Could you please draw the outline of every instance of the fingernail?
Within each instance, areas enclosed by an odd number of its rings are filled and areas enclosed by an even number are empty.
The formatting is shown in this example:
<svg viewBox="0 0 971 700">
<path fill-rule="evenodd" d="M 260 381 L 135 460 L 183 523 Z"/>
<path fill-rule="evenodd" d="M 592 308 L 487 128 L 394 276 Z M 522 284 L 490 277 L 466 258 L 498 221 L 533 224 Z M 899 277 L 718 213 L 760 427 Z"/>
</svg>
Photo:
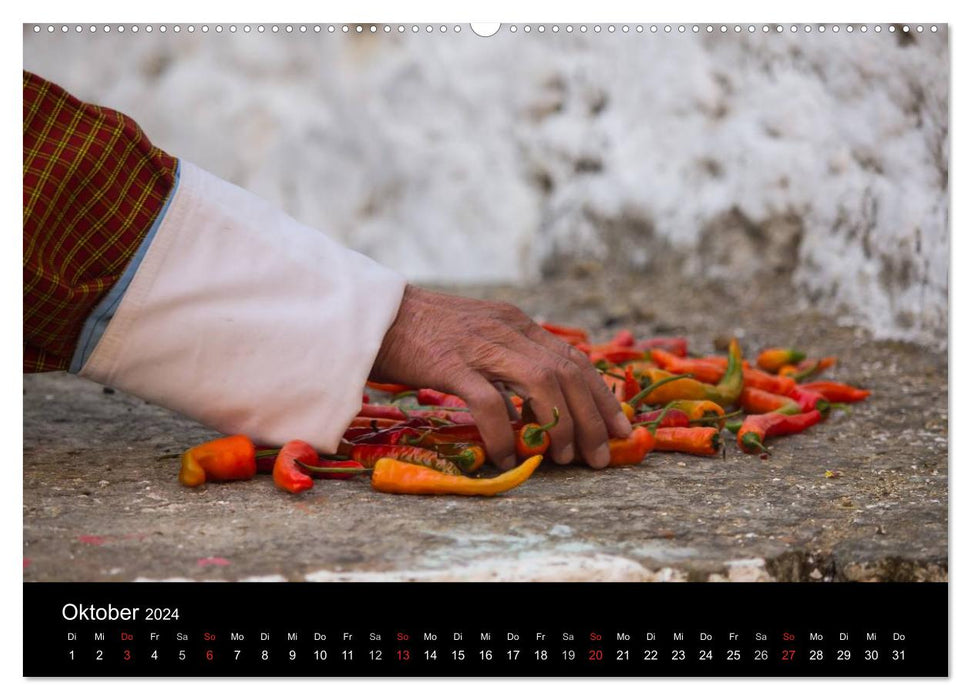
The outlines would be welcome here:
<svg viewBox="0 0 971 700">
<path fill-rule="evenodd" d="M 630 422 L 623 412 L 618 412 L 612 419 L 612 429 L 614 434 L 618 437 L 623 438 L 629 436 L 632 431 L 632 427 Z"/>
<path fill-rule="evenodd" d="M 610 459 L 610 452 L 608 444 L 603 444 L 595 451 L 590 462 L 590 466 L 598 469 L 608 466 Z"/>
<path fill-rule="evenodd" d="M 502 459 L 499 465 L 500 469 L 504 471 L 508 471 L 516 466 L 516 461 L 514 456 L 510 455 Z"/>
<path fill-rule="evenodd" d="M 568 464 L 574 460 L 575 454 L 574 449 L 572 445 L 569 445 L 557 452 L 553 460 L 559 464 Z"/>
</svg>

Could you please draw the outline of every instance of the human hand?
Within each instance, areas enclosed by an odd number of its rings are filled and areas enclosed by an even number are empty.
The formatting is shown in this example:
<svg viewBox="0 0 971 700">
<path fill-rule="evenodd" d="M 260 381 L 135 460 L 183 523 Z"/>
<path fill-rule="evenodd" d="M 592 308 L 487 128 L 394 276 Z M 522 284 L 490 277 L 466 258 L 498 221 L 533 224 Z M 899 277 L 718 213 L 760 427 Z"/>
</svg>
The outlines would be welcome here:
<svg viewBox="0 0 971 700">
<path fill-rule="evenodd" d="M 527 401 L 542 424 L 552 420 L 554 406 L 560 413 L 559 423 L 550 430 L 551 444 L 550 455 L 556 463 L 567 464 L 579 456 L 592 467 L 602 468 L 609 463 L 608 437 L 627 437 L 632 430 L 617 401 L 585 355 L 540 327 L 515 306 L 504 303 L 487 302 L 427 291 L 408 285 L 396 318 L 386 334 L 371 372 L 371 380 L 434 388 L 460 396 L 468 403 L 493 462 L 505 470 L 516 464 L 514 437 L 505 402 L 494 383 L 502 382 Z"/>
</svg>

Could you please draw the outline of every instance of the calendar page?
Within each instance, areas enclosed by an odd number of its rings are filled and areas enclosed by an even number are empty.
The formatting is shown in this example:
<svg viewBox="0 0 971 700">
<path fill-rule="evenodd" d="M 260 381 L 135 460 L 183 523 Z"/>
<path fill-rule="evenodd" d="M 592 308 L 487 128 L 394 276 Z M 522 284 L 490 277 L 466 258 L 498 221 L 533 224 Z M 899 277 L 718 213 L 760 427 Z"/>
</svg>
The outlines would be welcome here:
<svg viewBox="0 0 971 700">
<path fill-rule="evenodd" d="M 630 23 L 28 23 L 23 26 L 24 243 L 23 560 L 25 676 L 675 676 L 948 676 L 949 29 L 947 23 Z"/>
</svg>

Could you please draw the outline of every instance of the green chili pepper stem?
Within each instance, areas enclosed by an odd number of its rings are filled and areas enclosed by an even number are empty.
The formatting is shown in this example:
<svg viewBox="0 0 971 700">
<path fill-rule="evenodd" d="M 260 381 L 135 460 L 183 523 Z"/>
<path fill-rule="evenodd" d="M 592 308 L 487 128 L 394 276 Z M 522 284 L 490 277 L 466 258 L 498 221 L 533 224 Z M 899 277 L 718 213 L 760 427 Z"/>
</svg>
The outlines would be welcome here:
<svg viewBox="0 0 971 700">
<path fill-rule="evenodd" d="M 634 396 L 627 402 L 632 408 L 636 409 L 638 404 L 648 396 L 653 391 L 665 384 L 682 379 L 693 378 L 694 374 L 687 374 L 675 375 L 658 380 L 641 391 Z"/>
<path fill-rule="evenodd" d="M 555 405 L 552 409 L 553 416 L 553 420 L 545 425 L 541 425 L 533 429 L 542 432 L 547 432 L 558 424 L 560 415 L 557 407 Z"/>
<path fill-rule="evenodd" d="M 626 380 L 626 375 L 618 375 L 618 374 L 603 370 L 598 370 L 602 375 L 609 376 L 616 379 L 622 380 Z"/>
<path fill-rule="evenodd" d="M 725 429 L 737 434 L 741 427 L 744 421 L 731 421 L 726 423 Z"/>
<path fill-rule="evenodd" d="M 398 401 L 408 397 L 417 396 L 417 390 L 407 390 L 394 395 L 391 400 L 392 403 L 396 403 Z"/>
<path fill-rule="evenodd" d="M 255 457 L 257 460 L 270 457 L 275 457 L 279 453 L 280 449 L 268 449 L 266 450 L 259 450 L 255 452 Z"/>
<path fill-rule="evenodd" d="M 744 446 L 751 448 L 756 447 L 763 453 L 768 453 L 769 451 L 759 439 L 755 433 L 749 432 L 742 435 L 742 442 Z"/>
<path fill-rule="evenodd" d="M 852 412 L 851 406 L 849 404 L 840 402 L 834 403 L 829 403 L 829 410 L 839 410 L 844 412 L 847 414 L 851 414 Z"/>
<path fill-rule="evenodd" d="M 553 412 L 553 421 L 544 425 L 536 425 L 532 426 L 528 425 L 523 428 L 522 440 L 531 447 L 537 446 L 542 440 L 542 435 L 558 424 L 560 415 L 557 407 L 554 406 L 552 410 Z"/>
<path fill-rule="evenodd" d="M 322 467 L 309 465 L 298 460 L 294 462 L 299 466 L 313 472 L 318 473 L 349 474 L 356 474 L 369 472 L 373 471 L 373 468 L 334 467 Z"/>
</svg>

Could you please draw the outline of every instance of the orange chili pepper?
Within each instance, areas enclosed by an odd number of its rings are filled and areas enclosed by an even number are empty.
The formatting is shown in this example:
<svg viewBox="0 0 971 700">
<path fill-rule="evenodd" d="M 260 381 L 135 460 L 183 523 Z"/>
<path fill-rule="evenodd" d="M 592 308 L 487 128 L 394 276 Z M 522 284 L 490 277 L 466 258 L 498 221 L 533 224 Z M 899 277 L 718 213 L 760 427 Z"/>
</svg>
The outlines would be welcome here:
<svg viewBox="0 0 971 700">
<path fill-rule="evenodd" d="M 528 423 L 518 430 L 516 434 L 515 447 L 517 455 L 520 459 L 545 454 L 552 442 L 548 431 L 559 423 L 559 410 L 554 406 L 553 411 L 553 419 L 550 423 L 543 425 L 536 423 Z"/>
<path fill-rule="evenodd" d="M 795 380 L 790 377 L 779 376 L 754 368 L 749 367 L 747 362 L 743 362 L 743 386 L 756 388 L 773 393 L 785 395 L 795 387 Z M 727 358 L 710 356 L 701 359 L 704 361 L 723 368 L 727 367 Z"/>
<path fill-rule="evenodd" d="M 635 377 L 640 378 L 647 370 L 656 368 L 657 364 L 651 360 L 635 360 L 624 363 L 624 368 L 631 368 Z"/>
<path fill-rule="evenodd" d="M 745 387 L 742 392 L 740 399 L 740 406 L 746 413 L 755 414 L 774 412 L 789 414 L 801 413 L 801 407 L 796 401 L 786 396 L 775 394 L 751 387 Z"/>
<path fill-rule="evenodd" d="M 253 478 L 257 469 L 255 444 L 245 435 L 234 435 L 207 442 L 189 449 L 183 454 L 178 478 L 183 485 L 193 487 L 201 484 L 208 480 L 218 481 L 243 480 Z"/>
<path fill-rule="evenodd" d="M 623 380 L 605 373 L 600 375 L 604 382 L 614 395 L 618 401 L 624 401 L 625 391 L 625 380 Z"/>
<path fill-rule="evenodd" d="M 758 356 L 756 360 L 758 367 L 768 372 L 776 372 L 785 365 L 798 363 L 805 358 L 805 353 L 800 351 L 788 348 L 769 348 L 762 351 Z"/>
<path fill-rule="evenodd" d="M 655 449 L 662 451 L 680 452 L 702 456 L 713 456 L 719 454 L 722 444 L 719 429 L 712 427 L 690 427 L 688 428 L 659 428 L 655 433 L 656 444 Z"/>
<path fill-rule="evenodd" d="M 741 351 L 738 341 L 733 338 L 729 347 L 729 354 L 722 377 L 715 386 L 692 379 L 683 379 L 669 383 L 651 392 L 646 399 L 650 403 L 661 403 L 666 404 L 678 399 L 701 400 L 708 400 L 723 406 L 727 406 L 736 403 L 743 387 L 744 378 Z M 656 384 L 662 379 L 674 376 L 663 370 L 649 370 L 646 375 Z"/>
<path fill-rule="evenodd" d="M 663 349 L 651 349 L 650 354 L 653 361 L 664 370 L 677 374 L 691 374 L 699 381 L 711 384 L 717 384 L 721 379 L 724 373 L 724 367 L 719 367 L 706 360 L 680 357 Z M 727 357 L 725 364 L 727 367 Z"/>
<path fill-rule="evenodd" d="M 419 465 L 388 458 L 378 459 L 371 476 L 372 487 L 377 491 L 395 494 L 430 495 L 493 496 L 519 486 L 530 477 L 542 461 L 542 456 L 537 455 L 529 458 L 517 467 L 492 478 L 477 478 L 444 474 L 433 469 Z"/>
<path fill-rule="evenodd" d="M 825 370 L 836 364 L 837 358 L 830 356 L 816 360 L 807 358 L 795 365 L 786 365 L 778 370 L 778 375 L 783 376 L 790 377 L 797 382 L 803 382 L 822 373 Z"/>
<path fill-rule="evenodd" d="M 686 414 L 689 420 L 700 420 L 706 418 L 724 417 L 725 413 L 724 409 L 719 405 L 711 401 L 703 400 L 679 400 L 670 403 L 668 407 L 672 409 L 678 410 Z"/>
<path fill-rule="evenodd" d="M 654 435 L 645 427 L 641 426 L 635 428 L 627 438 L 617 438 L 609 440 L 610 456 L 608 466 L 633 465 L 639 464 L 649 452 L 654 449 L 655 441 Z"/>
<path fill-rule="evenodd" d="M 645 397 L 644 401 L 651 404 L 666 404 L 680 399 L 701 400 L 709 400 L 709 395 L 714 386 L 689 378 L 679 378 L 655 389 Z M 665 379 L 672 378 L 678 376 L 664 370 L 656 369 L 647 371 L 646 375 L 653 384 Z"/>
</svg>

